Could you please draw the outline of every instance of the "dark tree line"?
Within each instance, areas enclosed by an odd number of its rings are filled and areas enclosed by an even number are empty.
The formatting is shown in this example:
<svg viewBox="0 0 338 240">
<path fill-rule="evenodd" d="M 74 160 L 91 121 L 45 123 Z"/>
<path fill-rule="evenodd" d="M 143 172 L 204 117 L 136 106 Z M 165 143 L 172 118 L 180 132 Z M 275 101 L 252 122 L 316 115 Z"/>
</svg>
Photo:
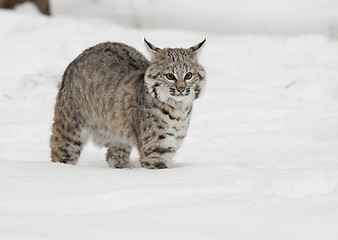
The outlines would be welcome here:
<svg viewBox="0 0 338 240">
<path fill-rule="evenodd" d="M 0 8 L 8 8 L 10 9 L 14 8 L 15 5 L 25 2 L 30 2 L 34 3 L 42 14 L 48 15 L 52 14 L 50 12 L 50 7 L 49 0 L 0 0 Z"/>
</svg>

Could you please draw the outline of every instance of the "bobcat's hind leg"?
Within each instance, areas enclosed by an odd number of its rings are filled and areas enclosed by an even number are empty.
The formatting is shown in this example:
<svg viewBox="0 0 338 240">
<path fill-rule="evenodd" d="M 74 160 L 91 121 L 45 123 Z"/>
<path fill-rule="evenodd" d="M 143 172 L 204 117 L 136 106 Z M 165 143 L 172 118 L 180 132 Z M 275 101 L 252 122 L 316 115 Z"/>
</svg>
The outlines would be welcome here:
<svg viewBox="0 0 338 240">
<path fill-rule="evenodd" d="M 51 157 L 53 162 L 58 162 L 75 165 L 79 157 L 84 144 L 82 140 L 81 141 L 81 136 L 79 128 L 75 127 L 66 126 L 59 121 L 55 121 L 53 125 L 52 132 L 53 132 L 50 141 L 51 153 Z"/>
<path fill-rule="evenodd" d="M 109 166 L 113 168 L 129 168 L 130 166 L 130 155 L 132 148 L 133 147 L 127 144 L 120 144 L 118 145 L 109 147 L 106 154 L 106 160 Z"/>
</svg>

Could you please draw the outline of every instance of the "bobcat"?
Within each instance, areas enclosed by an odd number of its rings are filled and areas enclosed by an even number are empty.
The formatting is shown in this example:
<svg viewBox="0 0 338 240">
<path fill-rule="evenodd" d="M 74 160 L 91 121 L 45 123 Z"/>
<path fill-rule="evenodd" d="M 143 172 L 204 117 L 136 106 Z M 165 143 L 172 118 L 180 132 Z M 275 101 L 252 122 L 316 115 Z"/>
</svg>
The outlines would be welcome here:
<svg viewBox="0 0 338 240">
<path fill-rule="evenodd" d="M 198 98 L 205 87 L 205 69 L 197 62 L 197 54 L 201 49 L 206 40 L 190 48 L 158 48 L 144 39 L 146 45 L 152 56 L 151 61 L 147 60 L 139 51 L 122 43 L 112 42 L 101 43 L 86 50 L 70 63 L 65 71 L 56 100 L 54 120 L 50 144 L 52 161 L 72 164 L 76 164 L 84 144 L 90 139 L 100 146 L 107 147 L 106 159 L 109 166 L 115 168 L 121 168 L 130 167 L 129 158 L 133 145 L 139 149 L 141 166 L 150 169 L 162 169 L 168 167 L 168 162 L 182 144 L 187 132 L 192 110 L 193 101 Z"/>
</svg>

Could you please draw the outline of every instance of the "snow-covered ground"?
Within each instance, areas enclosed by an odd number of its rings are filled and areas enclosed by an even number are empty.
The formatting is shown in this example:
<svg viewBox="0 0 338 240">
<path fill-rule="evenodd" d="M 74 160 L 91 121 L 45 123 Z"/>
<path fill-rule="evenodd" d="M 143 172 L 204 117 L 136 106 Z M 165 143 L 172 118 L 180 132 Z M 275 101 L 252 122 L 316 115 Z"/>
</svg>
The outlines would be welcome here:
<svg viewBox="0 0 338 240">
<path fill-rule="evenodd" d="M 0 10 L 0 220 L 0 239 L 8 240 L 101 239 L 166 239 L 297 240 L 338 240 L 338 42 L 323 35 L 282 36 L 274 35 L 252 35 L 232 36 L 175 30 L 154 30 L 134 29 L 115 24 L 106 19 L 63 16 L 48 18 L 35 14 Z M 208 87 L 203 97 L 196 102 L 188 135 L 171 168 L 163 170 L 149 170 L 136 167 L 132 169 L 110 169 L 104 159 L 105 150 L 89 145 L 84 151 L 77 166 L 50 163 L 49 142 L 57 86 L 66 67 L 83 49 L 104 41 L 120 41 L 131 45 L 146 54 L 143 42 L 144 36 L 157 46 L 188 47 L 201 41 L 206 36 L 208 41 L 199 60 L 205 65 L 208 75 Z M 133 159 L 137 167 L 137 154 L 133 153 Z"/>
</svg>

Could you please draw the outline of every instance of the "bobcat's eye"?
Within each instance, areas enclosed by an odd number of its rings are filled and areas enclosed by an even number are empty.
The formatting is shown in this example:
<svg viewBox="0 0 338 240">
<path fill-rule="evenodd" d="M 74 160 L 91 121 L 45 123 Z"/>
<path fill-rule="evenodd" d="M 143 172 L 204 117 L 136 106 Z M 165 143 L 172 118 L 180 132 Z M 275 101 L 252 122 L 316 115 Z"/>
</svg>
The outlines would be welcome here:
<svg viewBox="0 0 338 240">
<path fill-rule="evenodd" d="M 170 73 L 168 73 L 167 75 L 166 73 L 166 78 L 169 80 L 175 80 L 176 78 L 174 74 Z"/>
<path fill-rule="evenodd" d="M 185 75 L 185 80 L 188 80 L 192 78 L 192 74 L 193 73 L 189 72 Z"/>
</svg>

